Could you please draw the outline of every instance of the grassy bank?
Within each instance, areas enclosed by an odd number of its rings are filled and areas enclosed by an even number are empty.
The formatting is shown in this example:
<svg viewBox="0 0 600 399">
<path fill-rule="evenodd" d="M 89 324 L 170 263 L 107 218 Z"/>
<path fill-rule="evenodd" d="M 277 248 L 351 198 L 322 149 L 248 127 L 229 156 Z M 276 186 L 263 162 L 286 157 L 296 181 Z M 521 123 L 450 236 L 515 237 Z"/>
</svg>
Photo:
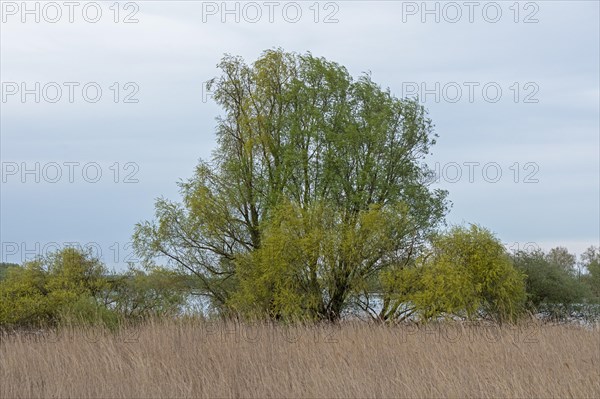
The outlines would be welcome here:
<svg viewBox="0 0 600 399">
<path fill-rule="evenodd" d="M 469 397 L 486 398 L 509 397 L 600 397 L 600 330 L 576 327 L 526 324 L 519 326 L 432 325 L 425 327 L 371 325 L 364 323 L 347 323 L 337 326 L 326 325 L 289 327 L 200 321 L 200 320 L 154 322 L 122 330 L 117 334 L 97 328 L 63 330 L 59 332 L 15 333 L 3 335 L 0 347 L 0 398 L 25 397 L 292 397 Z"/>
</svg>

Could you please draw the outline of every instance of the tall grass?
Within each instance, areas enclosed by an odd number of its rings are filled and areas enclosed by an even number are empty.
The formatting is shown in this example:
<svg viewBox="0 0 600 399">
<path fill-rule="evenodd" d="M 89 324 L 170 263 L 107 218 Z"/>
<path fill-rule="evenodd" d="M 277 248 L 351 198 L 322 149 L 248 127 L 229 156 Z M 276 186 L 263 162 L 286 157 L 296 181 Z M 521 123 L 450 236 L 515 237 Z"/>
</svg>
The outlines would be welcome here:
<svg viewBox="0 0 600 399">
<path fill-rule="evenodd" d="M 568 326 L 530 325 L 511 326 L 431 325 L 427 327 L 389 326 L 348 322 L 338 325 L 286 326 L 266 324 L 245 324 L 186 319 L 177 321 L 156 321 L 114 332 L 99 328 L 64 329 L 57 333 L 13 333 L 3 335 L 0 344 L 0 398 L 62 397 L 93 398 L 102 397 L 158 397 L 169 398 L 192 397 L 333 397 L 488 398 L 511 397 L 550 398 L 600 398 L 600 330 Z"/>
</svg>

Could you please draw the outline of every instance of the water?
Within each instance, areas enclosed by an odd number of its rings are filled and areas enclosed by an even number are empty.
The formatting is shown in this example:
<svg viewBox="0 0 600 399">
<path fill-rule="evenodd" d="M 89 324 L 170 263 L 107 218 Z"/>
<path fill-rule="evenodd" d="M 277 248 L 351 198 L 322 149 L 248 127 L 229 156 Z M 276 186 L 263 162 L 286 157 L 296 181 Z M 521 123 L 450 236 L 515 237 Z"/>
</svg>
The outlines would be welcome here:
<svg viewBox="0 0 600 399">
<path fill-rule="evenodd" d="M 534 315 L 537 319 L 544 321 L 553 321 L 571 324 L 590 326 L 600 323 L 600 304 L 573 304 L 566 307 L 550 307 L 542 308 L 539 312 Z M 206 317 L 216 314 L 215 310 L 211 308 L 210 302 L 206 296 L 189 294 L 187 298 L 186 302 L 181 311 L 183 315 L 202 315 Z M 366 312 L 357 306 L 351 306 L 343 312 L 342 318 L 356 318 L 366 320 L 370 320 L 371 316 Z M 381 295 L 371 295 L 369 305 L 371 309 L 371 313 L 378 314 L 381 310 L 383 306 L 383 301 Z M 408 303 L 403 306 L 407 307 Z M 560 312 L 556 311 L 560 308 Z"/>
</svg>

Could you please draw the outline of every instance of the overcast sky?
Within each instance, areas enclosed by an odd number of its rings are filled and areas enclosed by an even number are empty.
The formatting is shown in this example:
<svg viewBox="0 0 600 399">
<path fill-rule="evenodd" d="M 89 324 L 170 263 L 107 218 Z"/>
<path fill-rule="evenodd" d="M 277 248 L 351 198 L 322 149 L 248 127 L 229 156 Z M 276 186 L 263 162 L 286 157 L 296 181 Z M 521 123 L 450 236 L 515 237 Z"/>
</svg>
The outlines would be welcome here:
<svg viewBox="0 0 600 399">
<path fill-rule="evenodd" d="M 243 56 L 250 63 L 264 50 L 276 47 L 325 57 L 346 66 L 353 76 L 370 71 L 373 79 L 399 97 L 419 95 L 434 122 L 440 138 L 427 162 L 440 173 L 438 186 L 449 190 L 453 206 L 447 218 L 449 223 L 478 223 L 491 229 L 512 249 L 532 243 L 546 249 L 561 244 L 577 254 L 600 241 L 600 166 L 599 161 L 600 57 L 598 1 L 479 2 L 381 2 L 369 1 L 228 3 L 185 1 L 138 1 L 114 5 L 113 1 L 62 3 L 26 2 L 1 2 L 0 74 L 2 82 L 0 152 L 2 164 L 0 241 L 2 245 L 1 261 L 18 263 L 71 241 L 96 249 L 109 266 L 120 268 L 134 258 L 129 242 L 135 223 L 153 217 L 155 197 L 179 198 L 176 181 L 190 177 L 199 159 L 209 157 L 215 145 L 215 119 L 221 112 L 203 88 L 204 82 L 218 74 L 216 64 L 225 53 Z"/>
</svg>

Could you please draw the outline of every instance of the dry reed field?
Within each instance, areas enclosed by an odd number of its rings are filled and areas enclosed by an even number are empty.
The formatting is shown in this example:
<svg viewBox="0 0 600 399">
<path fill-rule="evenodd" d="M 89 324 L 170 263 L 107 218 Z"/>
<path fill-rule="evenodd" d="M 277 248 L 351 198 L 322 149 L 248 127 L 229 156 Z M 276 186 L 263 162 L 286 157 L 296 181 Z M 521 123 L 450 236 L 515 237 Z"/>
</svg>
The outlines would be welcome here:
<svg viewBox="0 0 600 399">
<path fill-rule="evenodd" d="M 464 325 L 431 325 L 427 327 L 388 326 L 349 322 L 336 326 L 275 326 L 189 320 L 156 322 L 114 333 L 98 329 L 77 329 L 45 334 L 17 333 L 3 335 L 0 345 L 0 398 L 80 398 L 135 397 L 139 398 L 230 397 L 316 397 L 497 398 L 501 397 L 538 398 L 600 398 L 600 330 L 569 326 L 529 325 L 503 327 Z"/>
</svg>

